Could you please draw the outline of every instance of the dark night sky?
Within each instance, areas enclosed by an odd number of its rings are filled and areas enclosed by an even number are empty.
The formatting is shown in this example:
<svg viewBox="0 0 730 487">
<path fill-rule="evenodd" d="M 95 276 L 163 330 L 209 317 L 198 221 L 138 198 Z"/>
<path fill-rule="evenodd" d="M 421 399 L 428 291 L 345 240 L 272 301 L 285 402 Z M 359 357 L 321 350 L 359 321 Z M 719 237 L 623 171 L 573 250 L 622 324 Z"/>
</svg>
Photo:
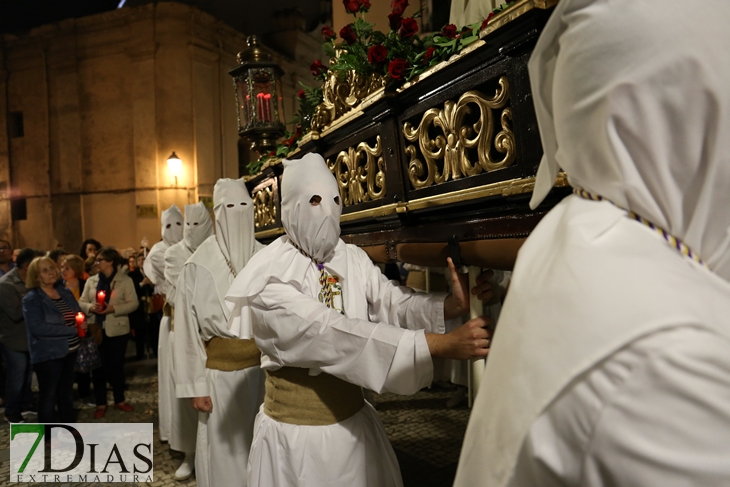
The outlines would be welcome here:
<svg viewBox="0 0 730 487">
<path fill-rule="evenodd" d="M 297 7 L 301 9 L 310 28 L 316 26 L 320 13 L 321 0 L 178 0 L 179 2 L 194 6 L 224 21 L 231 26 L 246 34 L 262 34 L 269 30 L 271 15 L 276 11 Z M 0 32 L 21 33 L 34 27 L 70 18 L 86 16 L 115 9 L 121 0 L 0 0 Z M 125 6 L 132 6 L 151 2 L 147 0 L 126 0 Z"/>
</svg>

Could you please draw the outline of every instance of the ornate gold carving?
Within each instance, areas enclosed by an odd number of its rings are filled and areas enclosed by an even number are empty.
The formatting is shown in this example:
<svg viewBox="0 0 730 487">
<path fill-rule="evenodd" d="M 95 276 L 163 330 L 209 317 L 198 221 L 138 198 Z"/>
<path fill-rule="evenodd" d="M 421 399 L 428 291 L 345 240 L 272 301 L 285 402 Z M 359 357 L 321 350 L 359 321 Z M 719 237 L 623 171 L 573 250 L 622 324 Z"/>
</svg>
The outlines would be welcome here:
<svg viewBox="0 0 730 487">
<path fill-rule="evenodd" d="M 425 112 L 418 127 L 414 127 L 408 122 L 403 123 L 403 134 L 408 142 L 418 142 L 418 148 L 414 145 L 406 146 L 406 152 L 410 158 L 408 169 L 409 178 L 414 188 L 422 188 L 452 180 L 475 175 L 485 171 L 489 172 L 511 165 L 515 159 L 515 137 L 511 129 L 512 119 L 511 107 L 506 107 L 510 96 L 509 84 L 505 75 L 499 79 L 494 96 L 488 98 L 480 92 L 475 90 L 464 93 L 456 102 L 449 100 L 444 103 L 443 109 L 433 108 Z M 494 136 L 494 122 L 492 112 L 501 109 L 500 120 L 501 130 Z M 474 105 L 479 109 L 479 119 L 472 124 L 465 120 L 472 112 Z M 497 152 L 505 155 L 501 160 L 492 160 L 492 144 Z M 470 160 L 468 149 L 476 149 L 477 161 L 473 164 Z M 433 130 L 442 132 L 433 138 Z M 425 163 L 419 158 L 419 149 Z"/>
<path fill-rule="evenodd" d="M 259 229 L 271 225 L 276 224 L 277 220 L 277 208 L 276 204 L 278 199 L 278 186 L 277 179 L 274 177 L 264 181 L 253 189 L 252 193 L 252 197 L 254 204 L 254 219 L 255 229 Z"/>
<path fill-rule="evenodd" d="M 345 207 L 382 198 L 385 194 L 386 186 L 381 140 L 379 134 L 376 138 L 375 147 L 370 147 L 366 142 L 362 142 L 357 145 L 339 153 L 333 163 L 329 158 L 327 163 L 330 170 L 335 176 L 337 180 L 343 205 Z"/>
<path fill-rule="evenodd" d="M 361 76 L 352 71 L 347 71 L 341 74 L 345 79 L 338 79 L 338 73 L 329 70 L 323 89 L 323 102 L 316 107 L 311 124 L 312 129 L 319 132 L 337 119 L 357 106 L 368 96 L 384 86 L 385 82 L 384 78 L 376 73 L 369 76 Z"/>
</svg>

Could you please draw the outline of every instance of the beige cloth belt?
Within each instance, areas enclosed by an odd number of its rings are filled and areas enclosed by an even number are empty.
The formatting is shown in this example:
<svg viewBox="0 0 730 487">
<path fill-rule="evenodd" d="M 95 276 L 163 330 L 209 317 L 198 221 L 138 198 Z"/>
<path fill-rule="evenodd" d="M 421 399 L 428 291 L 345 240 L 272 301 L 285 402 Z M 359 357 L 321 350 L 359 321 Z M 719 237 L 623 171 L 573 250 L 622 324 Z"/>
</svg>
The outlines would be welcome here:
<svg viewBox="0 0 730 487">
<path fill-rule="evenodd" d="M 174 308 L 167 302 L 166 301 L 163 307 L 163 315 L 169 317 L 170 319 L 170 331 L 174 331 Z"/>
<path fill-rule="evenodd" d="M 253 366 L 260 365 L 260 353 L 253 340 L 245 340 L 234 338 L 214 337 L 206 343 L 206 353 L 207 355 L 206 368 L 224 371 L 231 371 L 242 370 Z"/>
<path fill-rule="evenodd" d="M 309 376 L 308 369 L 293 367 L 284 367 L 275 371 L 266 371 L 266 389 L 264 411 L 266 415 L 277 421 L 290 424 L 317 426 L 334 424 L 343 421 L 357 413 L 364 405 L 363 393 L 360 387 L 325 373 L 315 376 Z"/>
</svg>

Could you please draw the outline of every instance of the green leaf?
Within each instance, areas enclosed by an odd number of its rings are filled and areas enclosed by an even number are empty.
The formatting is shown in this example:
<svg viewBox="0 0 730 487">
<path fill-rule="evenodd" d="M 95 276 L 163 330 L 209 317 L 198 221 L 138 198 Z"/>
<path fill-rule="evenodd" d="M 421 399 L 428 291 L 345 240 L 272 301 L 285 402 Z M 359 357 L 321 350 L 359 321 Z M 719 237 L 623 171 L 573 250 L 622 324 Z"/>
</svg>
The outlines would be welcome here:
<svg viewBox="0 0 730 487">
<path fill-rule="evenodd" d="M 462 38 L 461 41 L 462 47 L 465 47 L 475 41 L 479 39 L 478 35 L 474 35 L 464 38 Z"/>
<path fill-rule="evenodd" d="M 335 50 L 332 42 L 327 42 L 323 44 L 323 49 L 325 54 L 329 57 L 335 57 Z"/>
</svg>

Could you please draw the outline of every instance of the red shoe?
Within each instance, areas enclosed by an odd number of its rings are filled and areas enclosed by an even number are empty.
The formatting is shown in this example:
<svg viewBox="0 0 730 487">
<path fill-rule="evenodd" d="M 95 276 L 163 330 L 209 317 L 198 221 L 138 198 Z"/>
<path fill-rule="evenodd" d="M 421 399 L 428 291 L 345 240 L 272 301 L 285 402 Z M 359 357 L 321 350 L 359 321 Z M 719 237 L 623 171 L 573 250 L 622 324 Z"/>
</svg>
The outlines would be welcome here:
<svg viewBox="0 0 730 487">
<path fill-rule="evenodd" d="M 122 402 L 122 403 L 115 404 L 115 408 L 122 411 L 129 412 L 133 411 L 133 407 L 127 403 L 126 402 Z"/>
<path fill-rule="evenodd" d="M 107 406 L 97 406 L 96 410 L 93 414 L 93 418 L 96 419 L 100 419 L 104 417 L 107 409 Z"/>
</svg>

